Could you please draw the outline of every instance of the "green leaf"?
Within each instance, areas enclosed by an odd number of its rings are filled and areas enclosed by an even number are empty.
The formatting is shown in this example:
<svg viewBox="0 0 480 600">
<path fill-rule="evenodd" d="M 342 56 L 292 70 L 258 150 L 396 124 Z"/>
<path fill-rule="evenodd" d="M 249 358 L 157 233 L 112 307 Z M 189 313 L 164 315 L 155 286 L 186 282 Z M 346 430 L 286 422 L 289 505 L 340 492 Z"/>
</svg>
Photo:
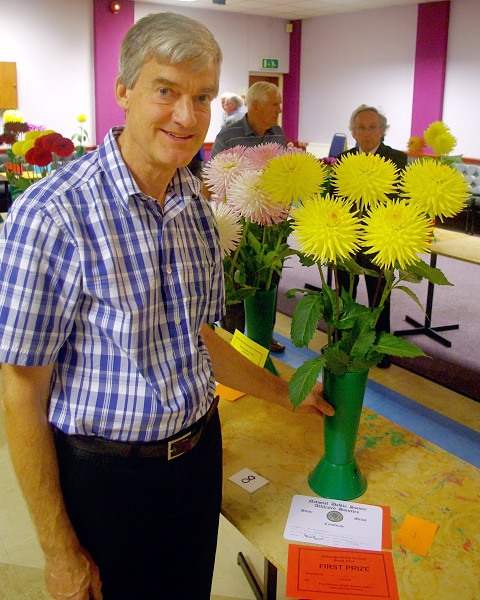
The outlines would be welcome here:
<svg viewBox="0 0 480 600">
<path fill-rule="evenodd" d="M 422 310 L 424 312 L 425 312 L 422 305 L 420 301 L 414 292 L 409 288 L 405 286 L 396 286 L 394 289 L 402 290 L 404 292 L 412 298 Z"/>
<path fill-rule="evenodd" d="M 422 260 L 412 265 L 409 265 L 406 269 L 407 272 L 419 275 L 424 278 L 435 284 L 440 285 L 453 285 L 448 281 L 443 273 L 440 269 L 431 267 L 426 263 Z"/>
<path fill-rule="evenodd" d="M 395 356 L 412 358 L 425 355 L 423 351 L 415 345 L 408 341 L 389 333 L 381 332 L 377 344 L 373 346 L 373 350 L 383 354 L 387 354 Z"/>
<path fill-rule="evenodd" d="M 350 363 L 350 358 L 348 354 L 342 350 L 338 346 L 334 346 L 329 348 L 325 348 L 324 352 L 324 356 L 326 361 L 326 366 L 333 374 L 338 375 L 342 375 L 348 372 L 348 367 Z"/>
<path fill-rule="evenodd" d="M 314 293 L 302 297 L 298 302 L 293 313 L 291 325 L 291 338 L 294 345 L 298 347 L 306 347 L 311 340 L 316 330 L 318 322 L 322 315 L 323 309 L 323 297 L 318 293 Z"/>
<path fill-rule="evenodd" d="M 307 361 L 297 369 L 289 383 L 288 389 L 290 400 L 295 410 L 307 396 L 311 391 L 319 376 L 325 361 L 324 357 L 316 357 Z"/>
</svg>

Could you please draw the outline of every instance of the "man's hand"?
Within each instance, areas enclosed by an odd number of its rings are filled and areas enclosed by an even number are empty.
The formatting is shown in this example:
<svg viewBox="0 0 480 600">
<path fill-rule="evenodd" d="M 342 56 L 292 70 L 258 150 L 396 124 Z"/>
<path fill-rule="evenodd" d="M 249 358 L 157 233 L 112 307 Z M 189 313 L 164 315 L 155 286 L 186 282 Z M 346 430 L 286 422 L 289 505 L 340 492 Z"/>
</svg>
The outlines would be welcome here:
<svg viewBox="0 0 480 600">
<path fill-rule="evenodd" d="M 329 416 L 333 416 L 335 412 L 334 408 L 327 402 L 323 396 L 323 385 L 317 382 L 310 393 L 295 411 L 306 413 L 316 414 L 321 416 L 325 415 Z"/>
<path fill-rule="evenodd" d="M 97 566 L 90 555 L 85 549 L 81 548 L 78 554 L 74 554 L 69 560 L 65 557 L 56 560 L 47 556 L 45 569 L 46 585 L 51 596 L 56 600 L 102 600 L 101 581 L 98 567 Z"/>
</svg>

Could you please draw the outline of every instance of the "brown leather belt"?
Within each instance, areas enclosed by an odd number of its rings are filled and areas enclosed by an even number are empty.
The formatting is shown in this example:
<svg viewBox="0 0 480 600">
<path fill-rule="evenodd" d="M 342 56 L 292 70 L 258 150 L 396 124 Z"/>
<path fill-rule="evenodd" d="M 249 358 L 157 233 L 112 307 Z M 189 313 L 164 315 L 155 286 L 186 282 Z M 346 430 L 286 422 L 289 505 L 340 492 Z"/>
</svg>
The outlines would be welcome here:
<svg viewBox="0 0 480 600">
<path fill-rule="evenodd" d="M 126 442 L 110 440 L 96 436 L 68 435 L 55 428 L 54 432 L 58 440 L 75 449 L 94 454 L 124 457 L 156 458 L 165 457 L 168 461 L 181 456 L 193 448 L 199 441 L 205 427 L 218 408 L 219 397 L 216 396 L 211 406 L 205 415 L 197 422 L 185 430 L 166 439 L 152 442 Z"/>
</svg>

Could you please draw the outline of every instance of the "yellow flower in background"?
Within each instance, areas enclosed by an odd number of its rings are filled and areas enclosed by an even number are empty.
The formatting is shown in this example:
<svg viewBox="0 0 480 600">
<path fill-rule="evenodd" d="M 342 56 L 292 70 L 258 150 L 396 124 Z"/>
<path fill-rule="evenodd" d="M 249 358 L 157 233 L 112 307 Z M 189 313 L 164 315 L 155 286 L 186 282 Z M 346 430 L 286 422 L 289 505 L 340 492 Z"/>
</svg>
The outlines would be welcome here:
<svg viewBox="0 0 480 600">
<path fill-rule="evenodd" d="M 25 117 L 23 113 L 20 111 L 16 109 L 9 109 L 3 112 L 3 119 L 5 123 L 22 123 L 25 121 Z"/>
<path fill-rule="evenodd" d="M 436 156 L 441 156 L 450 154 L 456 145 L 457 141 L 455 137 L 450 133 L 446 133 L 437 137 L 431 145 L 434 152 Z"/>
<path fill-rule="evenodd" d="M 398 169 L 391 161 L 377 155 L 360 153 L 343 156 L 334 166 L 332 178 L 337 189 L 337 194 L 355 203 L 360 210 L 375 206 L 379 203 L 386 201 L 389 194 L 395 193 Z"/>
<path fill-rule="evenodd" d="M 359 237 L 361 229 L 360 219 L 351 210 L 352 204 L 331 196 L 327 193 L 324 197 L 317 195 L 304 201 L 294 212 L 292 222 L 293 236 L 297 238 L 299 246 L 302 252 L 313 257 L 317 261 L 328 261 L 336 264 L 338 258 L 345 258 L 356 252 L 359 248 Z"/>
<path fill-rule="evenodd" d="M 444 217 L 452 217 L 463 209 L 469 196 L 469 187 L 463 174 L 448 165 L 440 163 L 433 159 L 424 159 L 409 165 L 403 174 L 399 186 L 402 191 L 401 195 L 406 198 L 421 211 L 429 215 L 432 219 L 438 217 L 442 222 Z"/>
<path fill-rule="evenodd" d="M 424 133 L 424 137 L 427 144 L 431 146 L 436 156 L 448 155 L 456 145 L 457 141 L 455 137 L 451 133 L 449 127 L 445 125 L 442 121 L 434 121 L 427 129 Z"/>
<path fill-rule="evenodd" d="M 78 122 L 82 123 L 86 122 L 87 118 L 87 116 L 86 115 L 82 113 L 83 114 L 78 115 L 77 120 Z"/>
<path fill-rule="evenodd" d="M 292 204 L 312 196 L 319 192 L 326 179 L 326 168 L 310 153 L 295 153 L 271 159 L 261 177 L 262 187 L 265 194 L 272 198 L 273 202 L 282 204 L 287 207 Z"/>
<path fill-rule="evenodd" d="M 424 133 L 424 137 L 425 141 L 428 145 L 433 147 L 433 143 L 435 142 L 436 138 L 440 136 L 450 132 L 449 128 L 441 121 L 436 121 L 431 123 Z"/>
<path fill-rule="evenodd" d="M 24 156 L 24 152 L 22 152 L 23 146 L 24 141 L 17 141 L 11 146 L 11 150 L 14 155 L 17 156 Z"/>
<path fill-rule="evenodd" d="M 433 229 L 433 222 L 429 219 L 413 204 L 388 199 L 386 204 L 369 210 L 364 220 L 364 233 L 362 245 L 371 249 L 365 250 L 365 254 L 375 254 L 371 261 L 381 268 L 387 269 L 394 268 L 397 263 L 403 269 L 419 260 L 418 253 L 429 252 L 429 246 Z"/>
</svg>

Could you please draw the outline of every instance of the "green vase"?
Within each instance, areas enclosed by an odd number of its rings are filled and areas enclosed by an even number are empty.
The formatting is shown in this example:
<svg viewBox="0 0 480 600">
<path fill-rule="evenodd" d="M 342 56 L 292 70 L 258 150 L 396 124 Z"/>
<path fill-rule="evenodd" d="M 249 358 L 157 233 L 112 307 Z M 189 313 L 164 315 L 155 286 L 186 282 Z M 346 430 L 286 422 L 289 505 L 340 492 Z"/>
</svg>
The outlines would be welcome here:
<svg viewBox="0 0 480 600">
<path fill-rule="evenodd" d="M 344 500 L 352 500 L 362 495 L 367 487 L 367 482 L 359 469 L 354 457 L 356 442 L 368 375 L 368 370 L 357 373 L 347 373 L 341 376 L 334 375 L 327 369 L 323 370 L 323 393 L 325 398 L 335 409 L 335 413 L 332 417 L 324 416 L 324 455 L 316 467 L 310 474 L 308 480 L 311 489 L 320 496 L 333 499 Z"/>
<path fill-rule="evenodd" d="M 277 286 L 272 286 L 272 289 L 268 291 L 257 291 L 254 296 L 249 298 L 244 301 L 245 310 L 246 336 L 260 345 L 269 350 L 273 333 L 275 318 Z M 278 373 L 269 354 L 264 367 L 278 376 Z"/>
</svg>

